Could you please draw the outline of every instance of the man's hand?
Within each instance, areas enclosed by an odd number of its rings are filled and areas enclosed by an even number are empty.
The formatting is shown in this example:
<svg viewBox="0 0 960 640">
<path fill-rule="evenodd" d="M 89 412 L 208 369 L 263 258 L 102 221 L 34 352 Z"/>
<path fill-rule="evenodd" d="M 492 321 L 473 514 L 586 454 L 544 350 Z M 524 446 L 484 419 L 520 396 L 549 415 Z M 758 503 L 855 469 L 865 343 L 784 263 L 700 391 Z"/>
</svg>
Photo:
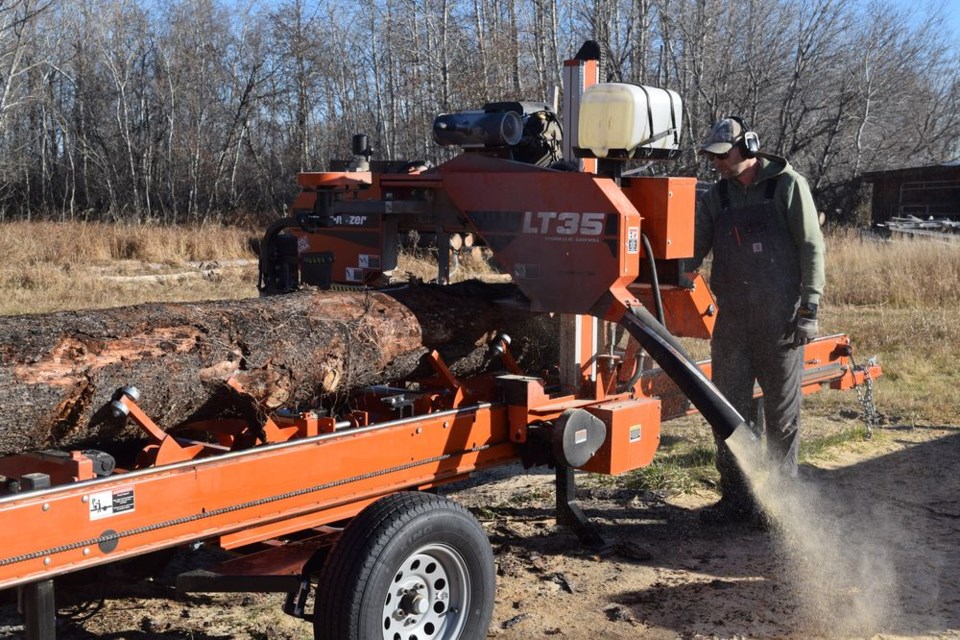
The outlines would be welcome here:
<svg viewBox="0 0 960 640">
<path fill-rule="evenodd" d="M 799 307 L 795 321 L 795 325 L 793 347 L 798 347 L 806 344 L 817 338 L 819 331 L 817 316 L 817 305 L 810 303 L 803 303 Z"/>
</svg>

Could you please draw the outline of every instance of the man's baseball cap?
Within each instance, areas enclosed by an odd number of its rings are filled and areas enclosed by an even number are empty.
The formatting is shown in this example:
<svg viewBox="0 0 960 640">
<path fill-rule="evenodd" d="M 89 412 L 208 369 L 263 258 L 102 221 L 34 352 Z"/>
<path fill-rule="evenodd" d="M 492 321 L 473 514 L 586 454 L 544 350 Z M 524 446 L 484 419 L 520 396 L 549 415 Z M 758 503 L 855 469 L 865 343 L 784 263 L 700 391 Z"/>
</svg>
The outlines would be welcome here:
<svg viewBox="0 0 960 640">
<path fill-rule="evenodd" d="M 728 152 L 738 143 L 745 133 L 742 126 L 735 120 L 731 118 L 727 118 L 717 121 L 711 128 L 703 144 L 699 149 L 699 153 L 723 154 Z"/>
</svg>

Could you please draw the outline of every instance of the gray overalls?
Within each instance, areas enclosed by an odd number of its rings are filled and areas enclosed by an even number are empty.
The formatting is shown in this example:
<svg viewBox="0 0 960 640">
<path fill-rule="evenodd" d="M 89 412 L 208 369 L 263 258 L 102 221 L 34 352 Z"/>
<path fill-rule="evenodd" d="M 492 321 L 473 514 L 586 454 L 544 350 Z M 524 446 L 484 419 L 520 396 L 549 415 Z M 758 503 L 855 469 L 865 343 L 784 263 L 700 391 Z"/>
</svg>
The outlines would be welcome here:
<svg viewBox="0 0 960 640">
<path fill-rule="evenodd" d="M 803 348 L 793 348 L 793 322 L 801 296 L 801 274 L 798 247 L 776 213 L 774 198 L 778 178 L 772 177 L 764 181 L 765 197 L 762 203 L 731 209 L 727 180 L 718 184 L 721 207 L 714 228 L 711 287 L 716 295 L 719 309 L 711 346 L 713 382 L 738 411 L 748 419 L 756 415 L 753 397 L 755 380 L 762 389 L 767 453 L 774 468 L 791 478 L 797 474 Z M 725 442 L 715 434 L 722 495 L 736 504 L 750 505 L 750 493 L 742 474 Z"/>
</svg>

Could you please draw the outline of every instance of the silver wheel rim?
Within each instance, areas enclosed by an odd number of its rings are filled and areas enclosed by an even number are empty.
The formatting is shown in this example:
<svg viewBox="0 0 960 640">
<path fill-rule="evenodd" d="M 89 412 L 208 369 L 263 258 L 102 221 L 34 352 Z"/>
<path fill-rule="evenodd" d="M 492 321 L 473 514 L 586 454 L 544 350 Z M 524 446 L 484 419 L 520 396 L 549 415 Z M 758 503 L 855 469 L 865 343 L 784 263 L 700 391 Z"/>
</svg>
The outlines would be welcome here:
<svg viewBox="0 0 960 640">
<path fill-rule="evenodd" d="M 448 640 L 459 638 L 464 628 L 471 597 L 467 566 L 461 554 L 451 547 L 443 544 L 430 544 L 419 548 L 409 555 L 397 569 L 384 600 L 381 624 L 384 640 Z"/>
</svg>

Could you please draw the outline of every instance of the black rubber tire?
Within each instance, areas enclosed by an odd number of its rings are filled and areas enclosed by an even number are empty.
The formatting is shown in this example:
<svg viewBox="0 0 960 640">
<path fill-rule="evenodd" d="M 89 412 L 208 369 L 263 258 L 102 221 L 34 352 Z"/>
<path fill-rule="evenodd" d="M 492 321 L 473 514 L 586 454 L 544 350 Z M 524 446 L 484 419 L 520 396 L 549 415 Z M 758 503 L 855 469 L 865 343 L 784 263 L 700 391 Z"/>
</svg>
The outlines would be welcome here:
<svg viewBox="0 0 960 640">
<path fill-rule="evenodd" d="M 480 524 L 464 506 L 441 497 L 423 492 L 402 492 L 385 497 L 370 505 L 349 523 L 324 563 L 315 595 L 314 614 L 314 632 L 316 640 L 371 640 L 385 638 L 404 640 L 478 640 L 486 637 L 492 614 L 495 592 L 494 560 L 489 542 Z M 414 572 L 403 573 L 403 569 L 419 567 L 421 557 L 430 559 L 432 554 L 440 558 L 440 571 L 449 583 L 434 592 L 434 584 L 423 589 L 432 595 L 424 600 L 431 610 L 418 617 L 411 613 L 406 626 L 384 612 L 401 602 L 393 599 L 399 583 L 412 577 Z"/>
</svg>

